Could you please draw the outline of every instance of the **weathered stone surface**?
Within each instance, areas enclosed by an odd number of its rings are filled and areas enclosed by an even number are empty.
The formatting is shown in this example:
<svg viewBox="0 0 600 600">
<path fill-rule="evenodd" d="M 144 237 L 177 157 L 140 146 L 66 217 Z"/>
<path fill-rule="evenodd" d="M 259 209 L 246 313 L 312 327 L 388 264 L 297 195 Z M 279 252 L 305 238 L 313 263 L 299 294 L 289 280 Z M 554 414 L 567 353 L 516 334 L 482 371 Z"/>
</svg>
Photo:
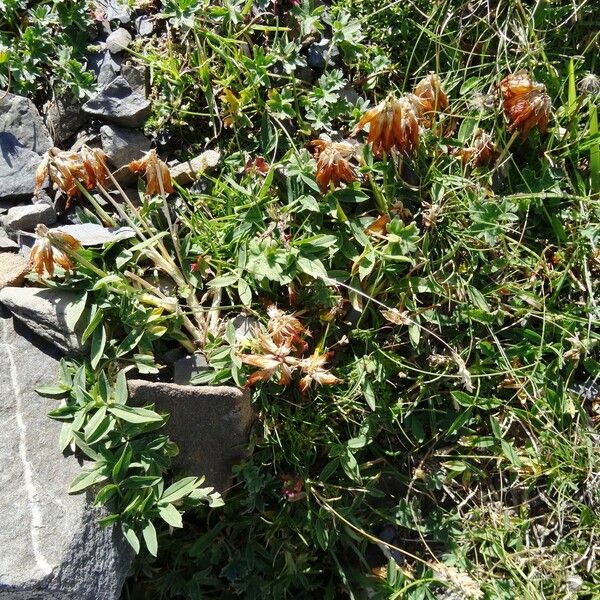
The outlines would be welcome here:
<svg viewBox="0 0 600 600">
<path fill-rule="evenodd" d="M 20 206 L 16 206 L 9 209 L 3 220 L 4 227 L 8 229 L 15 230 L 33 231 L 38 224 L 52 225 L 56 220 L 56 214 L 54 209 L 50 204 L 42 203 L 34 204 Z"/>
<path fill-rule="evenodd" d="M 36 170 L 42 159 L 40 155 L 23 146 L 13 134 L 8 132 L 0 132 L 0 199 L 6 199 L 17 201 L 31 197 L 34 191 Z"/>
<path fill-rule="evenodd" d="M 53 145 L 51 138 L 35 105 L 28 98 L 8 93 L 0 101 L 0 132 L 12 134 L 18 141 L 19 145 L 28 149 L 38 154 L 42 154 Z"/>
<path fill-rule="evenodd" d="M 246 457 L 249 431 L 254 417 L 248 392 L 237 388 L 224 386 L 191 386 L 135 380 L 129 380 L 130 402 L 135 405 L 154 404 L 157 411 L 167 412 L 171 415 L 164 430 L 180 448 L 180 453 L 174 460 L 175 468 L 196 476 L 206 475 L 206 485 L 214 487 L 222 493 L 231 485 L 232 467 Z"/>
<path fill-rule="evenodd" d="M 101 134 L 102 148 L 115 167 L 119 168 L 129 163 L 134 160 L 141 158 L 142 154 L 150 150 L 151 144 L 149 140 L 142 134 L 134 130 L 108 125 L 101 126 Z"/>
<path fill-rule="evenodd" d="M 85 103 L 83 107 L 84 112 L 99 119 L 127 127 L 138 127 L 142 125 L 150 114 L 150 102 L 144 97 L 133 89 L 123 77 L 119 76 L 106 86 L 97 94 Z"/>
<path fill-rule="evenodd" d="M 70 355 L 78 355 L 83 354 L 85 346 L 81 341 L 80 335 L 69 330 L 66 318 L 66 310 L 77 300 L 77 295 L 71 292 L 40 288 L 6 287 L 0 291 L 0 303 L 31 330 L 65 354 Z"/>
<path fill-rule="evenodd" d="M 174 383 L 182 385 L 188 385 L 193 377 L 208 368 L 208 364 L 205 357 L 201 354 L 195 353 L 195 354 L 182 357 L 174 362 L 173 367 L 173 377 Z"/>
<path fill-rule="evenodd" d="M 128 23 L 130 20 L 132 9 L 129 4 L 128 0 L 95 0 L 95 6 L 104 13 L 104 17 L 107 21 L 118 20 L 124 24 Z"/>
<path fill-rule="evenodd" d="M 124 28 L 120 27 L 111 33 L 106 40 L 106 49 L 113 54 L 120 53 L 128 47 L 132 40 L 131 34 Z"/>
<path fill-rule="evenodd" d="M 121 64 L 122 58 L 118 55 L 111 55 L 110 51 L 90 54 L 87 59 L 87 63 L 88 67 L 96 76 L 98 88 L 101 89 L 110 83 L 117 77 L 121 70 Z"/>
<path fill-rule="evenodd" d="M 151 35 L 154 30 L 154 20 L 152 17 L 145 15 L 139 15 L 135 20 L 135 26 L 138 34 L 142 36 L 146 36 Z"/>
<path fill-rule="evenodd" d="M 18 251 L 19 247 L 18 243 L 4 235 L 0 232 L 0 251 L 4 252 L 7 251 Z"/>
<path fill-rule="evenodd" d="M 127 63 L 122 66 L 122 75 L 123 77 L 135 92 L 146 98 L 147 96 L 149 86 L 148 83 L 148 69 L 144 66 Z"/>
<path fill-rule="evenodd" d="M 339 55 L 339 50 L 336 46 L 331 44 L 329 39 L 323 38 L 323 39 L 310 45 L 308 49 L 307 60 L 308 66 L 313 69 L 322 70 L 335 61 Z"/>
<path fill-rule="evenodd" d="M 118 529 L 98 527 L 96 519 L 103 514 L 92 506 L 93 497 L 67 494 L 68 486 L 81 469 L 77 459 L 60 455 L 57 441 L 62 424 L 48 418 L 47 413 L 58 405 L 55 400 L 40 398 L 34 391 L 35 387 L 53 381 L 57 375 L 57 361 L 47 353 L 50 349 L 40 349 L 31 343 L 30 338 L 19 335 L 23 327 L 0 315 L 0 404 L 0 416 L 3 426 L 0 432 L 0 546 L 0 600 L 117 600 L 131 561 L 131 554 Z"/>
<path fill-rule="evenodd" d="M 65 95 L 63 96 L 55 96 L 53 99 L 46 103 L 43 109 L 45 123 L 52 136 L 55 145 L 61 145 L 76 134 L 85 122 L 85 116 L 81 110 L 81 102 L 74 98 Z"/>
<path fill-rule="evenodd" d="M 235 332 L 235 338 L 238 343 L 245 340 L 256 336 L 257 329 L 260 329 L 260 323 L 255 317 L 239 314 L 234 317 L 231 321 Z"/>
<path fill-rule="evenodd" d="M 208 150 L 197 156 L 187 161 L 173 166 L 170 170 L 172 179 L 182 186 L 196 179 L 197 174 L 205 171 L 217 165 L 220 159 L 220 153 L 215 150 Z"/>
<path fill-rule="evenodd" d="M 0 252 L 0 289 L 10 286 L 21 286 L 29 269 L 28 260 L 18 254 L 10 252 Z"/>
</svg>

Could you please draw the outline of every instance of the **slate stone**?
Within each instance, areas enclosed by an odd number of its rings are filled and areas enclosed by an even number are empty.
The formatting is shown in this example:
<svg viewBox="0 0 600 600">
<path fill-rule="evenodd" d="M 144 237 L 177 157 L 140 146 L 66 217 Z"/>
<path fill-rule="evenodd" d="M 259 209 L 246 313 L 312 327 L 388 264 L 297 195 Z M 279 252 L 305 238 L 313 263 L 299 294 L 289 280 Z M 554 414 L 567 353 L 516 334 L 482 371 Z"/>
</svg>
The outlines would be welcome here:
<svg viewBox="0 0 600 600">
<path fill-rule="evenodd" d="M 128 0 L 95 0 L 95 6 L 99 9 L 103 11 L 105 17 L 107 21 L 118 20 L 125 25 L 130 21 L 132 9 L 129 4 Z"/>
<path fill-rule="evenodd" d="M 85 116 L 81 110 L 81 103 L 78 99 L 72 98 L 67 95 L 56 96 L 44 106 L 44 119 L 46 126 L 50 132 L 55 145 L 61 145 L 75 135 L 80 129 L 85 121 Z"/>
<path fill-rule="evenodd" d="M 10 230 L 16 230 L 33 231 L 38 224 L 51 225 L 56 222 L 56 214 L 54 208 L 49 204 L 40 201 L 40 203 L 21 206 L 15 206 L 9 209 L 8 213 L 3 217 L 3 226 Z"/>
<path fill-rule="evenodd" d="M 13 203 L 29 198 L 33 195 L 35 184 L 35 173 L 42 159 L 40 155 L 21 144 L 14 134 L 4 131 L 0 135 L 0 200 L 7 200 Z"/>
<path fill-rule="evenodd" d="M 0 251 L 4 252 L 7 251 L 18 251 L 19 247 L 18 243 L 6 236 L 0 233 Z"/>
<path fill-rule="evenodd" d="M 147 97 L 149 85 L 148 76 L 148 69 L 144 66 L 127 63 L 122 68 L 122 75 L 132 89 L 143 97 Z"/>
<path fill-rule="evenodd" d="M 134 160 L 141 158 L 142 154 L 150 150 L 151 145 L 150 141 L 142 134 L 134 130 L 109 125 L 105 125 L 100 128 L 102 148 L 114 166 L 118 169 Z"/>
<path fill-rule="evenodd" d="M 111 33 L 106 40 L 106 49 L 113 54 L 117 54 L 121 52 L 127 48 L 132 41 L 132 37 L 130 33 L 124 28 L 120 27 Z"/>
<path fill-rule="evenodd" d="M 10 286 L 21 286 L 29 270 L 29 265 L 28 260 L 18 254 L 10 252 L 0 252 L 0 289 Z"/>
<path fill-rule="evenodd" d="M 99 89 L 103 88 L 115 79 L 121 71 L 121 66 L 122 58 L 118 55 L 113 55 L 109 51 L 90 54 L 87 59 L 87 63 L 88 69 L 92 71 L 96 75 L 97 83 Z"/>
<path fill-rule="evenodd" d="M 182 186 L 196 179 L 196 175 L 216 166 L 219 161 L 221 156 L 219 152 L 215 150 L 206 150 L 205 152 L 189 160 L 174 166 L 170 169 L 172 179 Z"/>
<path fill-rule="evenodd" d="M 308 66 L 314 69 L 323 70 L 335 61 L 339 55 L 339 50 L 336 46 L 331 44 L 329 39 L 323 38 L 321 41 L 312 43 L 308 48 L 307 61 Z"/>
<path fill-rule="evenodd" d="M 127 127 L 141 127 L 150 114 L 151 110 L 150 102 L 145 97 L 134 91 L 127 81 L 120 75 L 106 86 L 102 90 L 83 105 L 84 112 L 93 117 Z"/>
<path fill-rule="evenodd" d="M 0 518 L 0 600 L 118 600 L 131 562 L 131 553 L 118 529 L 98 527 L 97 519 L 107 513 L 92 507 L 93 496 L 67 494 L 68 485 L 82 469 L 76 457 L 61 455 L 57 442 L 62 424 L 48 418 L 46 414 L 57 406 L 56 400 L 41 398 L 33 390 L 40 385 L 54 382 L 57 377 L 57 360 L 48 351 L 33 344 L 34 338 L 21 326 L 8 318 L 0 316 L 0 413 L 3 425 L 0 431 Z"/>
<path fill-rule="evenodd" d="M 339 97 L 355 107 L 361 97 L 352 87 L 345 87 L 337 92 Z"/>
<path fill-rule="evenodd" d="M 139 35 L 144 37 L 152 34 L 154 30 L 154 19 L 146 15 L 139 15 L 135 20 L 136 31 Z"/>
<path fill-rule="evenodd" d="M 314 70 L 307 66 L 300 66 L 295 69 L 294 73 L 297 79 L 298 79 L 309 84 L 313 83 L 317 76 Z"/>
<path fill-rule="evenodd" d="M 188 385 L 193 377 L 208 368 L 208 364 L 205 357 L 201 354 L 195 353 L 195 354 L 186 356 L 176 360 L 173 364 L 173 377 L 174 383 L 182 385 Z"/>
<path fill-rule="evenodd" d="M 0 132 L 13 134 L 19 145 L 41 155 L 53 146 L 52 140 L 35 105 L 28 98 L 8 93 L 0 101 Z"/>
<path fill-rule="evenodd" d="M 77 295 L 72 292 L 45 288 L 34 288 L 6 287 L 0 291 L 0 303 L 20 321 L 40 337 L 50 343 L 64 354 L 78 356 L 84 354 L 86 350 L 85 344 L 82 343 L 80 335 L 69 330 L 66 319 L 66 310 L 77 300 Z"/>
<path fill-rule="evenodd" d="M 164 430 L 179 447 L 180 453 L 174 460 L 174 469 L 196 476 L 206 476 L 206 486 L 213 486 L 222 493 L 230 487 L 232 479 L 232 468 L 247 456 L 248 436 L 254 417 L 248 392 L 235 387 L 219 386 L 191 386 L 131 379 L 128 383 L 131 404 L 139 406 L 154 404 L 157 411 L 171 413 Z"/>
</svg>

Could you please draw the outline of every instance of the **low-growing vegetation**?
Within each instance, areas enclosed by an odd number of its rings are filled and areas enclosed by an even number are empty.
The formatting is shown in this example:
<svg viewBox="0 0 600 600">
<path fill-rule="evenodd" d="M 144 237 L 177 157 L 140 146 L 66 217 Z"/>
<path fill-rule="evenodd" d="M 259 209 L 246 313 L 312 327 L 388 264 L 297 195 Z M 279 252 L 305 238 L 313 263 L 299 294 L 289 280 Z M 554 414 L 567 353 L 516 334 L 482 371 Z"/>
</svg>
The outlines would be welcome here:
<svg viewBox="0 0 600 600">
<path fill-rule="evenodd" d="M 130 234 L 92 250 L 65 233 L 39 228 L 32 279 L 80 294 L 69 320 L 82 326 L 91 354 L 82 364 L 63 363 L 61 383 L 41 391 L 66 398 L 51 416 L 65 421 L 60 447 L 77 446 L 91 461 L 71 490 L 95 489 L 97 501 L 112 508 L 106 523 L 120 523 L 139 555 L 124 598 L 451 598 L 528 599 L 593 598 L 600 594 L 596 563 L 600 541 L 600 462 L 598 422 L 600 223 L 600 137 L 598 133 L 598 11 L 593 2 L 474 2 L 350 3 L 163 0 L 158 6 L 134 2 L 136 11 L 156 15 L 155 33 L 129 47 L 130 56 L 152 72 L 153 114 L 147 125 L 158 146 L 129 167 L 139 175 L 139 202 L 106 191 L 120 188 L 99 149 L 50 150 L 39 171 L 38 184 L 62 189 L 81 221 L 128 228 Z M 172 481 L 169 466 L 175 445 L 160 433 L 165 416 L 127 404 L 126 372 L 169 378 L 164 353 L 178 346 L 205 354 L 209 364 L 191 383 L 249 387 L 257 416 L 250 457 L 235 469 L 235 483 L 223 500 L 196 477 Z M 68 31 L 85 3 L 36 3 L 36 9 L 5 3 L 1 23 L 0 81 L 26 93 L 48 93 L 28 50 L 18 15 L 55 15 L 52 27 Z M 166 155 L 193 156 L 208 148 L 220 151 L 222 161 L 185 188 L 171 180 Z M 253 325 L 240 337 L 232 319 L 242 313 Z M 54 55 L 61 65 L 63 37 L 54 38 Z M 88 81 L 69 61 L 72 80 Z M 86 86 L 69 84 L 77 96 Z"/>
</svg>

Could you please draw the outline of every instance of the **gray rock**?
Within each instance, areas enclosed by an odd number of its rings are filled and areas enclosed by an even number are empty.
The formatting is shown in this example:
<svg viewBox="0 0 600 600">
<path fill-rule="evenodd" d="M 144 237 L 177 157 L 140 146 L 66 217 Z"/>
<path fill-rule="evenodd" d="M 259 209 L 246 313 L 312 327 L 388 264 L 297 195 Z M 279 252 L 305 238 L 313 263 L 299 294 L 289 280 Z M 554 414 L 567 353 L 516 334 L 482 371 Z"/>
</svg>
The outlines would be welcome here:
<svg viewBox="0 0 600 600">
<path fill-rule="evenodd" d="M 27 259 L 20 255 L 10 252 L 0 252 L 0 290 L 9 286 L 21 286 L 29 270 L 29 264 Z"/>
<path fill-rule="evenodd" d="M 114 528 L 100 528 L 96 520 L 105 514 L 92 506 L 93 496 L 67 494 L 68 486 L 82 468 L 74 456 L 63 457 L 57 448 L 61 424 L 48 418 L 46 413 L 57 406 L 57 401 L 41 398 L 34 392 L 35 387 L 53 381 L 57 375 L 57 361 L 46 352 L 32 344 L 30 338 L 20 335 L 23 327 L 9 319 L 0 317 L 0 363 L 5 366 L 0 370 L 0 414 L 3 424 L 0 434 L 0 516 L 3 525 L 0 529 L 0 599 L 12 600 L 118 600 L 131 560 L 131 554 L 119 531 Z"/>
<path fill-rule="evenodd" d="M 13 134 L 19 145 L 41 155 L 53 145 L 52 140 L 35 105 L 27 98 L 7 93 L 0 101 L 0 132 Z"/>
<path fill-rule="evenodd" d="M 206 150 L 201 154 L 185 162 L 174 165 L 170 170 L 172 179 L 182 186 L 196 179 L 197 174 L 204 172 L 214 167 L 218 164 L 221 157 L 220 152 L 215 150 Z"/>
<path fill-rule="evenodd" d="M 33 231 L 37 224 L 52 225 L 56 220 L 56 213 L 51 205 L 44 203 L 33 204 L 21 206 L 15 206 L 9 209 L 3 220 L 3 226 L 10 230 L 16 230 Z"/>
<path fill-rule="evenodd" d="M 304 82 L 311 84 L 316 78 L 316 74 L 314 70 L 307 66 L 298 66 L 294 72 L 296 78 Z"/>
<path fill-rule="evenodd" d="M 0 200 L 6 199 L 12 203 L 29 198 L 33 195 L 35 184 L 35 174 L 38 166 L 42 159 L 40 155 L 22 145 L 16 137 L 11 132 L 0 132 Z"/>
<path fill-rule="evenodd" d="M 7 251 L 15 251 L 15 252 L 19 250 L 19 246 L 16 242 L 4 235 L 0 233 L 0 251 L 4 252 Z"/>
<path fill-rule="evenodd" d="M 53 96 L 55 97 L 44 106 L 44 117 L 45 123 L 56 145 L 61 145 L 76 134 L 82 126 L 85 121 L 85 116 L 81 110 L 81 103 L 79 100 L 65 96 Z"/>
<path fill-rule="evenodd" d="M 148 36 L 152 34 L 154 30 L 154 19 L 149 16 L 145 15 L 139 15 L 135 20 L 135 24 L 137 33 L 142 36 Z"/>
<path fill-rule="evenodd" d="M 145 97 L 134 91 L 127 81 L 120 75 L 97 94 L 85 103 L 83 107 L 84 112 L 93 117 L 127 127 L 138 127 L 142 125 L 150 114 L 151 110 L 150 102 Z"/>
<path fill-rule="evenodd" d="M 240 342 L 256 336 L 256 331 L 260 329 L 260 323 L 255 317 L 239 314 L 232 319 L 232 323 L 234 328 L 236 341 Z"/>
<path fill-rule="evenodd" d="M 0 303 L 31 330 L 45 340 L 49 342 L 63 353 L 69 355 L 82 355 L 85 351 L 85 346 L 82 342 L 79 334 L 71 331 L 67 323 L 67 311 L 77 299 L 77 295 L 71 292 L 44 288 L 32 288 L 6 287 L 0 291 Z"/>
<path fill-rule="evenodd" d="M 196 353 L 196 354 L 185 356 L 175 361 L 173 365 L 173 379 L 175 384 L 184 385 L 188 385 L 193 377 L 208 368 L 208 364 L 205 357 L 201 354 Z"/>
<path fill-rule="evenodd" d="M 148 71 L 146 67 L 139 65 L 135 65 L 131 63 L 126 63 L 122 68 L 122 75 L 132 89 L 143 97 L 147 97 L 148 89 Z"/>
<path fill-rule="evenodd" d="M 110 52 L 106 51 L 106 52 L 90 54 L 87 59 L 87 66 L 96 76 L 98 88 L 102 89 L 116 78 L 120 72 L 122 59 L 119 55 L 113 56 Z"/>
<path fill-rule="evenodd" d="M 310 45 L 308 49 L 307 60 L 308 66 L 314 69 L 322 70 L 336 60 L 339 55 L 339 50 L 336 45 L 331 45 L 329 39 L 323 38 L 323 39 Z"/>
<path fill-rule="evenodd" d="M 214 487 L 222 493 L 230 487 L 233 467 L 247 456 L 248 436 L 254 417 L 248 392 L 237 388 L 224 386 L 189 386 L 166 383 L 158 383 L 141 380 L 129 380 L 130 402 L 136 406 L 154 404 L 157 411 L 167 412 L 171 415 L 164 430 L 180 448 L 180 453 L 174 460 L 174 468 L 197 476 L 206 475 L 206 485 Z"/>
<path fill-rule="evenodd" d="M 132 10 L 128 1 L 129 0 L 96 0 L 95 5 L 98 9 L 102 10 L 107 21 L 118 20 L 124 24 L 129 23 Z"/>
<path fill-rule="evenodd" d="M 114 54 L 118 54 L 127 48 L 132 41 L 132 37 L 130 33 L 124 28 L 120 27 L 111 33 L 106 40 L 106 47 L 108 51 Z"/>
<path fill-rule="evenodd" d="M 346 87 L 338 91 L 338 96 L 343 99 L 350 104 L 354 106 L 359 102 L 360 96 L 352 87 Z"/>
<path fill-rule="evenodd" d="M 100 128 L 102 148 L 115 167 L 119 168 L 129 163 L 134 160 L 141 158 L 142 154 L 150 150 L 151 144 L 149 140 L 143 135 L 137 131 L 109 125 L 105 125 Z"/>
</svg>

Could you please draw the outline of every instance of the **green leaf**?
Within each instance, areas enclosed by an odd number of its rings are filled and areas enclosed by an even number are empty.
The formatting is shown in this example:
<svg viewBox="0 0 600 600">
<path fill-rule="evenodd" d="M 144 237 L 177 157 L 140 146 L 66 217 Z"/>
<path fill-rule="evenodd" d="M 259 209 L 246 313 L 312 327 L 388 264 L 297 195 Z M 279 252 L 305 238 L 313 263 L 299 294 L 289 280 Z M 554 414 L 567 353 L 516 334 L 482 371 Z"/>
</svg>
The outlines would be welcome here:
<svg viewBox="0 0 600 600">
<path fill-rule="evenodd" d="M 231 286 L 237 282 L 240 276 L 236 274 L 230 274 L 223 276 L 217 277 L 208 282 L 208 287 L 227 287 Z"/>
<path fill-rule="evenodd" d="M 507 459 L 511 462 L 514 467 L 518 468 L 521 466 L 521 462 L 512 444 L 507 441 L 503 439 L 501 443 L 502 450 Z"/>
<path fill-rule="evenodd" d="M 600 141 L 590 148 L 590 182 L 591 192 L 594 194 L 600 194 Z M 597 105 L 590 105 L 589 112 L 590 116 L 589 117 L 590 121 L 589 126 L 591 135 L 598 134 L 598 124 Z"/>
<path fill-rule="evenodd" d="M 134 530 L 127 524 L 123 523 L 122 527 L 123 533 L 126 539 L 133 549 L 136 554 L 139 554 L 140 548 L 140 542 L 138 537 Z"/>
<path fill-rule="evenodd" d="M 106 332 L 104 325 L 102 325 L 94 331 L 92 338 L 91 346 L 91 350 L 90 363 L 92 368 L 96 369 L 101 359 L 102 359 L 107 339 Z"/>
<path fill-rule="evenodd" d="M 128 397 L 128 390 L 126 377 L 124 369 L 118 372 L 114 388 L 113 399 L 115 403 L 122 404 L 126 404 Z"/>
<path fill-rule="evenodd" d="M 92 471 L 84 471 L 77 476 L 72 482 L 67 493 L 76 494 L 94 485 L 102 482 L 108 479 L 108 477 L 103 466 Z"/>
<path fill-rule="evenodd" d="M 244 306 L 250 307 L 252 302 L 252 292 L 250 287 L 248 283 L 243 279 L 238 279 L 238 293 L 241 301 Z"/>
<path fill-rule="evenodd" d="M 167 504 L 159 507 L 159 514 L 162 519 L 168 524 L 173 527 L 179 528 L 183 527 L 182 516 L 180 512 L 171 504 Z"/>
<path fill-rule="evenodd" d="M 69 393 L 71 388 L 63 385 L 41 385 L 43 386 L 36 387 L 35 390 L 39 395 L 46 397 L 63 397 Z"/>
<path fill-rule="evenodd" d="M 301 256 L 297 257 L 297 263 L 300 270 L 305 273 L 317 279 L 323 279 L 328 277 L 327 271 L 322 263 L 319 259 L 311 259 Z"/>
<path fill-rule="evenodd" d="M 157 556 L 158 544 L 156 530 L 152 522 L 148 521 L 147 525 L 143 528 L 142 534 L 147 547 L 151 555 L 155 557 Z"/>
<path fill-rule="evenodd" d="M 158 502 L 158 506 L 164 506 L 165 504 L 172 503 L 186 496 L 199 485 L 196 477 L 185 477 L 169 486 L 163 493 Z"/>
<path fill-rule="evenodd" d="M 106 407 L 103 407 L 97 411 L 87 424 L 84 430 L 84 434 L 86 442 L 91 445 L 96 443 L 105 437 L 108 433 L 114 429 L 115 423 L 114 419 L 105 415 L 106 411 Z"/>
<path fill-rule="evenodd" d="M 159 414 L 151 410 L 143 408 L 136 408 L 123 405 L 113 405 L 108 408 L 110 413 L 127 422 L 137 424 L 162 421 L 164 419 Z"/>
<path fill-rule="evenodd" d="M 79 294 L 75 299 L 66 306 L 65 313 L 65 322 L 70 332 L 73 332 L 85 309 L 87 300 L 87 291 L 82 294 Z"/>
<path fill-rule="evenodd" d="M 86 342 L 88 338 L 92 335 L 96 328 L 102 321 L 105 313 L 94 304 L 91 308 L 91 319 L 87 326 L 82 334 L 82 342 Z"/>
</svg>

